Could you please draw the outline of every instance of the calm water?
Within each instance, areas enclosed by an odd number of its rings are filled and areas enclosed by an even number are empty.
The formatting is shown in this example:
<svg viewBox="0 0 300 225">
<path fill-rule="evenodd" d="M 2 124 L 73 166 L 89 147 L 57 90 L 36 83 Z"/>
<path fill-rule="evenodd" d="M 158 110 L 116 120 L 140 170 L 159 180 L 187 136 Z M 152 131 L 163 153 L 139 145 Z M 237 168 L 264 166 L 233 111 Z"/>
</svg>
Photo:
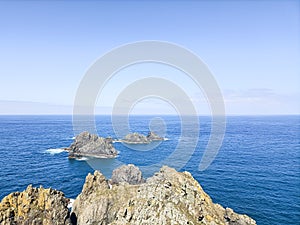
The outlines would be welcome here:
<svg viewBox="0 0 300 225">
<path fill-rule="evenodd" d="M 223 145 L 218 155 L 209 168 L 202 172 L 198 172 L 198 166 L 209 137 L 211 121 L 209 117 L 200 117 L 200 134 L 197 148 L 182 170 L 190 171 L 216 203 L 232 208 L 237 212 L 247 214 L 254 218 L 258 224 L 266 225 L 273 224 L 300 224 L 300 116 L 274 116 L 244 117 L 227 117 L 227 129 Z M 183 155 L 188 151 L 190 141 L 194 139 L 195 130 L 192 123 L 188 134 L 181 135 L 180 119 L 176 117 L 163 117 L 166 125 L 166 136 L 169 140 L 162 143 L 153 150 L 132 150 L 120 143 L 115 143 L 116 149 L 120 151 L 120 156 L 116 159 L 88 160 L 68 160 L 66 152 L 61 152 L 59 148 L 69 146 L 73 140 L 72 120 L 71 116 L 0 116 L 0 198 L 14 191 L 23 191 L 30 182 L 35 186 L 52 187 L 63 191 L 67 197 L 74 198 L 80 193 L 86 174 L 94 170 L 90 165 L 102 171 L 106 176 L 110 176 L 112 169 L 123 163 L 133 163 L 142 167 L 145 175 L 150 176 L 153 170 L 157 170 L 157 166 L 151 166 L 155 163 L 160 162 L 172 154 L 179 142 L 183 142 L 186 149 L 179 149 Z M 146 134 L 149 128 L 149 121 L 152 117 L 137 116 L 130 118 L 131 130 Z M 115 136 L 109 116 L 98 116 L 97 121 L 98 133 L 102 136 Z M 184 157 L 178 157 L 176 164 L 180 164 Z"/>
</svg>

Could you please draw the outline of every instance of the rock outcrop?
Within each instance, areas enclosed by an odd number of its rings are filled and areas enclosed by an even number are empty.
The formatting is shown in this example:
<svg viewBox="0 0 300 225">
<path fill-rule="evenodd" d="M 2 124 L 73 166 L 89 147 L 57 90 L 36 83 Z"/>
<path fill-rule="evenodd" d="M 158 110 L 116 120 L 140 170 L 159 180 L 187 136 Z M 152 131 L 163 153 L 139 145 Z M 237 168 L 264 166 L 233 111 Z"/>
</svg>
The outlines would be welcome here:
<svg viewBox="0 0 300 225">
<path fill-rule="evenodd" d="M 164 166 L 160 171 L 143 183 L 137 184 L 129 184 L 132 180 L 121 176 L 125 182 L 117 182 L 117 184 L 111 184 L 100 172 L 95 171 L 94 175 L 89 174 L 86 179 L 82 192 L 76 199 L 73 204 L 72 215 L 76 220 L 78 224 L 100 224 L 104 225 L 109 224 L 142 224 L 147 225 L 158 224 L 162 225 L 173 224 L 182 224 L 241 225 L 253 225 L 257 223 L 248 216 L 235 213 L 232 209 L 228 208 L 224 209 L 221 205 L 213 203 L 211 199 L 203 190 L 197 181 L 187 172 L 180 173 L 171 168 Z M 124 169 L 114 171 L 123 173 Z"/>
<path fill-rule="evenodd" d="M 136 184 L 140 184 L 144 182 L 145 181 L 142 176 L 142 173 L 139 168 L 133 165 L 134 164 L 130 164 L 128 165 L 124 165 L 118 168 L 113 171 L 111 179 L 111 183 L 116 184 L 118 184 L 124 182 L 135 185 Z"/>
<path fill-rule="evenodd" d="M 161 137 L 155 133 L 151 131 L 150 131 L 147 136 L 147 139 L 151 141 L 163 141 L 164 139 L 165 138 Z"/>
<path fill-rule="evenodd" d="M 144 225 L 153 225 L 157 224 L 162 225 L 200 224 L 219 225 L 254 225 L 257 223 L 248 216 L 235 213 L 232 209 L 228 208 L 224 209 L 221 205 L 213 203 L 211 199 L 203 190 L 199 183 L 187 172 L 179 172 L 166 166 L 162 167 L 159 172 L 145 181 L 142 177 L 141 171 L 133 165 L 127 165 L 114 170 L 113 175 L 111 180 L 107 180 L 99 171 L 95 171 L 94 174 L 88 174 L 82 192 L 74 201 L 71 213 L 69 212 L 68 207 L 69 199 L 65 198 L 63 193 L 57 190 L 40 188 L 33 188 L 30 184 L 25 191 L 12 193 L 2 199 L 0 206 L 0 225 L 92 225 L 96 224 L 107 225 L 121 225 L 125 224 Z"/>
<path fill-rule="evenodd" d="M 126 135 L 123 140 L 120 140 L 123 142 L 127 144 L 148 144 L 153 141 L 160 141 L 164 140 L 164 138 L 159 136 L 153 132 L 151 131 L 150 131 L 147 136 L 141 134 L 134 132 L 136 133 L 131 133 Z"/>
<path fill-rule="evenodd" d="M 94 134 L 91 134 L 87 132 L 83 132 L 76 136 L 76 137 L 74 141 L 69 148 L 65 149 L 69 151 L 69 158 L 72 158 L 86 156 L 98 157 L 107 158 L 111 158 L 116 157 L 118 153 L 116 149 L 113 147 L 111 138 L 106 138 L 100 137 Z"/>
<path fill-rule="evenodd" d="M 3 199 L 0 204 L 0 224 L 3 225 L 36 225 L 67 225 L 71 224 L 68 207 L 69 199 L 65 198 L 63 193 L 54 189 L 34 188 L 30 184 L 25 191 L 12 193 L 5 197 Z"/>
</svg>

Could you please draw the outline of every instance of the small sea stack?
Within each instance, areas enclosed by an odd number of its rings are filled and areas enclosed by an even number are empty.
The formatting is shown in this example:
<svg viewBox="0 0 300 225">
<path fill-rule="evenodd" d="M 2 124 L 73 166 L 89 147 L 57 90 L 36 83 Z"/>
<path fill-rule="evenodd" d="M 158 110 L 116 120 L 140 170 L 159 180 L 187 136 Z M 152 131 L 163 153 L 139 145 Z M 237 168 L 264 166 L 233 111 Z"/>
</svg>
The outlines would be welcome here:
<svg viewBox="0 0 300 225">
<path fill-rule="evenodd" d="M 125 136 L 124 139 L 121 140 L 121 142 L 123 142 L 127 144 L 148 144 L 152 142 L 153 141 L 163 141 L 164 139 L 165 138 L 161 137 L 155 133 L 151 131 L 150 131 L 147 136 L 144 135 L 136 132 L 134 133 L 130 133 Z"/>
</svg>

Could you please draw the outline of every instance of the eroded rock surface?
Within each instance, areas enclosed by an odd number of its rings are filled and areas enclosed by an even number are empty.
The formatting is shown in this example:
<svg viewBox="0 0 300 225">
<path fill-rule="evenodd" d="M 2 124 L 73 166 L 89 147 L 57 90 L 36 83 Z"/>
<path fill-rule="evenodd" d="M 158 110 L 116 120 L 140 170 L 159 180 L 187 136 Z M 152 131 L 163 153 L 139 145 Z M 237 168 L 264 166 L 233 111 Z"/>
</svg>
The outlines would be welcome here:
<svg viewBox="0 0 300 225">
<path fill-rule="evenodd" d="M 68 208 L 69 199 L 65 198 L 63 193 L 54 189 L 34 188 L 30 184 L 25 191 L 12 193 L 5 197 L 3 199 L 0 204 L 0 224 L 3 225 L 16 225 L 14 224 L 23 225 L 67 225 L 71 224 Z"/>
<path fill-rule="evenodd" d="M 69 158 L 79 157 L 84 156 L 101 157 L 106 158 L 111 158 L 116 157 L 118 153 L 117 151 L 112 144 L 112 140 L 111 138 L 107 138 L 99 137 L 99 136 L 95 134 L 91 134 L 87 132 L 83 132 L 76 136 L 76 137 L 74 141 L 69 148 L 66 149 L 69 151 Z"/>
<path fill-rule="evenodd" d="M 130 164 L 128 165 L 124 165 L 114 170 L 112 174 L 111 181 L 114 184 L 118 184 L 124 182 L 135 185 L 136 184 L 140 184 L 144 182 L 144 180 L 142 176 L 142 173 L 139 168 L 133 165 L 134 164 Z"/>
<path fill-rule="evenodd" d="M 231 225 L 253 225 L 257 223 L 248 216 L 238 214 L 228 208 L 224 209 L 221 205 L 213 203 L 211 199 L 203 190 L 197 181 L 187 172 L 180 173 L 171 168 L 164 166 L 161 170 L 152 177 L 147 179 L 146 183 L 131 185 L 127 182 L 121 182 L 111 185 L 101 173 L 97 171 L 93 175 L 89 174 L 86 179 L 82 192 L 74 201 L 72 214 L 76 219 L 79 224 L 142 224 L 147 225 L 158 224 L 162 225 L 173 224 L 209 224 L 214 225 L 218 224 Z"/>
<path fill-rule="evenodd" d="M 136 133 L 131 133 L 126 135 L 123 140 L 120 140 L 123 142 L 129 144 L 148 144 L 153 141 L 160 141 L 164 140 L 164 138 L 159 136 L 160 135 L 155 134 L 154 132 L 150 131 L 147 136 L 141 134 L 134 132 Z"/>
<path fill-rule="evenodd" d="M 161 137 L 155 133 L 151 131 L 150 131 L 147 136 L 147 139 L 151 141 L 163 141 L 164 139 L 165 138 Z"/>
</svg>

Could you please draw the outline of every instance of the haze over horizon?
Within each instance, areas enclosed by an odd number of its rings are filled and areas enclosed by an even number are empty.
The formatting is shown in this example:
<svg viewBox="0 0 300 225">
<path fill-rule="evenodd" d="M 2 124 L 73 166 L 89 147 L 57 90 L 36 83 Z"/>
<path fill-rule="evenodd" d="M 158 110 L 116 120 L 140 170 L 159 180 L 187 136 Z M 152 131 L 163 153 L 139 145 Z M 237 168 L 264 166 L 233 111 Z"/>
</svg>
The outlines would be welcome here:
<svg viewBox="0 0 300 225">
<path fill-rule="evenodd" d="M 213 74 L 223 94 L 227 115 L 273 115 L 300 114 L 300 2 L 291 0 L 287 1 L 162 1 L 125 2 L 117 1 L 23 1 L 0 1 L 0 24 L 1 28 L 0 45 L 0 115 L 13 114 L 72 114 L 72 107 L 78 86 L 85 73 L 95 60 L 114 48 L 127 43 L 146 40 L 158 40 L 174 43 L 189 49 L 200 57 L 207 65 Z M 98 97 L 96 108 L 96 114 L 109 114 L 114 103 L 120 92 L 128 85 L 141 78 L 150 77 L 161 77 L 177 84 L 187 93 L 199 114 L 211 114 L 205 96 L 184 73 L 165 66 L 146 63 L 128 67 L 116 73 L 114 78 L 109 81 Z M 136 104 L 132 114 L 177 114 L 171 106 L 159 99 L 147 99 Z"/>
</svg>

